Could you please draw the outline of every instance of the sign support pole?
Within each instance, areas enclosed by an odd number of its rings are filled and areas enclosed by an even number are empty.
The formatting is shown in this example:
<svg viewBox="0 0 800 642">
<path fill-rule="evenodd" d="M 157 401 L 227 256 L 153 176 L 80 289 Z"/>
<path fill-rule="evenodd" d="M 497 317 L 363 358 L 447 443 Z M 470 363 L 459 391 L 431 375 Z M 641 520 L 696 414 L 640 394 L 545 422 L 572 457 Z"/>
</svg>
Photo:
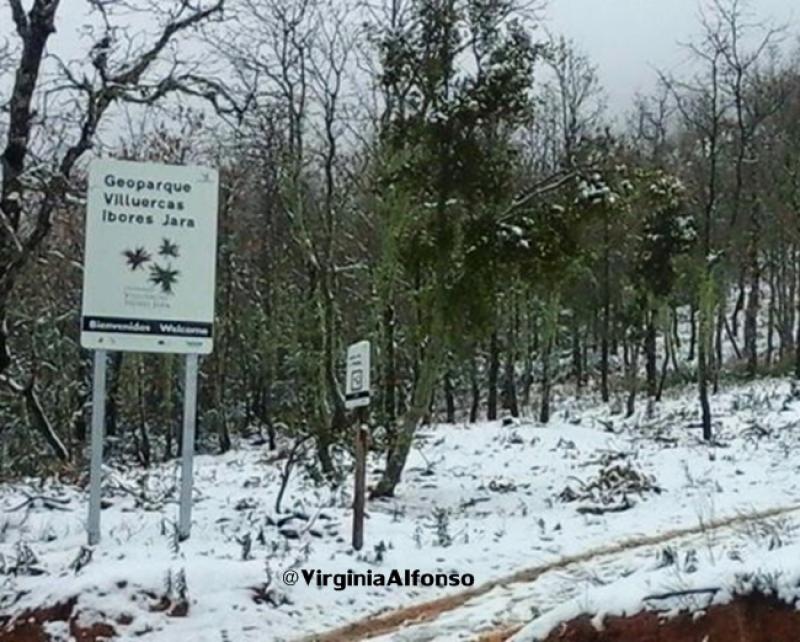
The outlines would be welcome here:
<svg viewBox="0 0 800 642">
<path fill-rule="evenodd" d="M 366 489 L 366 466 L 369 442 L 369 429 L 367 425 L 367 408 L 370 402 L 370 368 L 371 346 L 370 341 L 360 341 L 349 346 L 347 351 L 346 366 L 345 409 L 356 409 L 354 490 L 353 509 L 352 542 L 354 550 L 359 551 L 363 548 Z"/>
<path fill-rule="evenodd" d="M 359 551 L 363 548 L 366 489 L 366 464 L 368 449 L 368 439 L 369 435 L 365 420 L 365 407 L 360 407 L 357 412 L 358 416 L 355 439 L 355 471 L 354 508 L 352 542 L 354 550 Z"/>
<path fill-rule="evenodd" d="M 198 354 L 187 354 L 185 364 L 184 407 L 183 418 L 181 481 L 179 515 L 179 536 L 182 541 L 190 537 L 193 475 L 193 461 L 195 440 L 197 389 L 198 365 Z"/>
<path fill-rule="evenodd" d="M 106 350 L 94 350 L 93 363 L 92 412 L 90 452 L 90 488 L 88 526 L 88 544 L 92 546 L 98 544 L 100 539 L 101 482 L 102 472 L 103 445 L 105 428 L 106 391 L 106 376 L 107 354 Z"/>
</svg>

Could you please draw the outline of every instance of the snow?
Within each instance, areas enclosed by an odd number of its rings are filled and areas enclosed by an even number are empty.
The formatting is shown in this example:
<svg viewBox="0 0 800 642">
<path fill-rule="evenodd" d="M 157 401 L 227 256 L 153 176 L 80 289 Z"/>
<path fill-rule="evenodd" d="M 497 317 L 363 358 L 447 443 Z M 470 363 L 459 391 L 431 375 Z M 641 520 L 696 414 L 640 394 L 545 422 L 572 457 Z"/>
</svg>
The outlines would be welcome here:
<svg viewBox="0 0 800 642">
<path fill-rule="evenodd" d="M 772 524 L 766 521 L 766 531 L 740 529 L 731 533 L 724 539 L 699 537 L 681 542 L 684 553 L 678 552 L 676 561 L 655 566 L 655 557 L 627 576 L 608 577 L 604 586 L 588 588 L 584 595 L 556 607 L 527 626 L 511 639 L 517 642 L 532 642 L 543 639 L 560 624 L 585 614 L 591 614 L 594 627 L 601 628 L 606 617 L 632 615 L 655 607 L 667 616 L 683 612 L 701 613 L 710 606 L 729 602 L 737 595 L 746 595 L 756 591 L 774 596 L 793 604 L 800 596 L 800 568 L 797 563 L 800 547 L 800 542 L 783 543 L 776 533 L 781 532 L 784 537 L 792 537 L 798 524 L 794 515 L 792 520 Z M 774 529 L 775 540 L 768 532 Z"/>
<path fill-rule="evenodd" d="M 81 619 L 111 622 L 125 639 L 168 640 L 232 640 L 293 640 L 380 612 L 462 591 L 461 587 L 325 587 L 282 584 L 285 570 L 317 569 L 325 573 L 404 571 L 472 573 L 478 587 L 526 568 L 544 567 L 531 581 L 504 581 L 437 619 L 385 635 L 382 639 L 469 639 L 469 634 L 501 623 L 534 621 L 517 639 L 534 640 L 555 623 L 578 613 L 628 613 L 647 605 L 644 597 L 686 586 L 718 586 L 714 600 L 725 600 L 742 571 L 784 572 L 780 589 L 789 593 L 798 573 L 795 515 L 763 517 L 748 529 L 738 523 L 709 528 L 718 522 L 772 509 L 791 509 L 800 502 L 800 486 L 793 454 L 800 440 L 800 402 L 788 380 L 773 379 L 723 389 L 713 400 L 717 446 L 701 442 L 694 387 L 674 391 L 663 403 L 624 419 L 591 397 L 559 402 L 560 413 L 546 427 L 525 419 L 505 427 L 501 422 L 434 426 L 421 430 L 396 499 L 368 503 L 365 550 L 355 553 L 349 545 L 351 479 L 336 488 L 317 486 L 300 465 L 290 481 L 280 516 L 273 510 L 284 460 L 262 447 L 245 444 L 225 455 L 197 457 L 192 538 L 179 544 L 175 537 L 177 464 L 166 464 L 147 471 L 107 470 L 102 519 L 103 539 L 88 563 L 76 572 L 71 566 L 85 543 L 86 492 L 80 486 L 55 480 L 31 480 L 0 488 L 0 570 L 11 568 L 27 546 L 41 575 L 0 573 L 0 610 L 12 613 L 77 597 Z M 584 489 L 615 464 L 627 466 L 653 481 L 661 492 L 626 492 L 627 511 L 587 515 L 578 510 L 622 506 L 621 494 L 595 492 L 573 502 L 560 499 L 566 488 Z M 172 617 L 152 609 L 171 584 L 174 599 L 179 572 L 185 572 L 189 606 L 188 617 Z M 665 546 L 674 547 L 679 562 L 659 569 L 656 562 Z M 292 510 L 310 517 L 276 525 Z M 57 498 L 59 503 L 26 502 L 26 496 Z M 696 571 L 686 571 L 687 551 L 694 551 Z M 381 461 L 370 461 L 370 478 L 376 479 Z M 295 529 L 300 539 L 287 539 L 280 530 Z M 781 545 L 768 550 L 775 532 Z M 252 548 L 243 560 L 248 535 Z M 662 534 L 668 543 L 651 542 Z"/>
</svg>

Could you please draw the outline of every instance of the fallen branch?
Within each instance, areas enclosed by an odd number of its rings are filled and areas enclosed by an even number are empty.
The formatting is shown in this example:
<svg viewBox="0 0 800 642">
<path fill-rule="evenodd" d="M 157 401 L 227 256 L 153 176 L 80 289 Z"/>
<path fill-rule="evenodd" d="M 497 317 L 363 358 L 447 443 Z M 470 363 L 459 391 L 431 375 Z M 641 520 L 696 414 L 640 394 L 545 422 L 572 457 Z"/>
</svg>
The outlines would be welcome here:
<svg viewBox="0 0 800 642">
<path fill-rule="evenodd" d="M 600 515 L 608 513 L 617 513 L 626 511 L 635 506 L 635 503 L 630 501 L 627 497 L 625 497 L 622 504 L 618 505 L 604 506 L 581 506 L 576 509 L 579 514 Z"/>
<path fill-rule="evenodd" d="M 650 595 L 643 598 L 644 601 L 653 601 L 670 599 L 678 597 L 683 597 L 696 595 L 709 594 L 714 595 L 721 590 L 719 587 L 711 587 L 707 588 L 700 588 L 669 592 L 667 593 Z"/>
<path fill-rule="evenodd" d="M 32 507 L 35 502 L 41 501 L 43 507 L 49 510 L 54 510 L 69 511 L 70 509 L 66 507 L 70 502 L 70 499 L 63 499 L 38 495 L 31 495 L 25 494 L 26 498 L 23 502 L 13 507 L 6 510 L 5 512 L 14 512 L 27 507 Z"/>
</svg>

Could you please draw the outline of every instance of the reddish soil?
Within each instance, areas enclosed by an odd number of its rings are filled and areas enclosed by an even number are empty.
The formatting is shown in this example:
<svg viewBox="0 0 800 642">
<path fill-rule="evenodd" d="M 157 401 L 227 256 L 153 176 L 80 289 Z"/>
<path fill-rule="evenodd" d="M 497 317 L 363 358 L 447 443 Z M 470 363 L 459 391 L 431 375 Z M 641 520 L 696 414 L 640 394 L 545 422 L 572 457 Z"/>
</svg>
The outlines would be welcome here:
<svg viewBox="0 0 800 642">
<path fill-rule="evenodd" d="M 699 619 L 688 613 L 665 621 L 657 613 L 645 612 L 629 617 L 614 617 L 606 619 L 602 632 L 595 629 L 588 615 L 561 625 L 546 638 L 545 642 L 798 642 L 800 638 L 800 610 L 775 598 L 756 594 L 739 598 L 729 604 L 709 608 Z M 43 625 L 48 622 L 67 622 L 74 642 L 101 642 L 114 639 L 116 632 L 114 627 L 104 623 L 97 623 L 89 627 L 82 627 L 77 624 L 78 614 L 74 612 L 76 599 L 50 607 L 26 612 L 13 622 L 0 629 L 0 642 L 50 642 Z M 478 642 L 503 642 L 519 630 L 517 626 L 482 635 Z"/>
<path fill-rule="evenodd" d="M 793 606 L 761 594 L 738 598 L 729 604 L 709 608 L 703 616 L 695 619 L 690 613 L 663 621 L 658 614 L 647 612 L 624 618 L 607 618 L 602 631 L 597 631 L 586 616 L 562 625 L 548 636 L 545 642 L 798 642 L 800 638 L 800 612 Z"/>
<path fill-rule="evenodd" d="M 44 625 L 49 622 L 68 622 L 72 639 L 76 642 L 100 642 L 113 639 L 117 633 L 110 624 L 98 623 L 94 624 L 89 627 L 83 627 L 78 624 L 78 614 L 74 613 L 77 597 L 51 607 L 38 609 L 24 612 L 12 622 L 0 626 L 0 642 L 49 642 L 50 638 L 45 630 Z"/>
</svg>

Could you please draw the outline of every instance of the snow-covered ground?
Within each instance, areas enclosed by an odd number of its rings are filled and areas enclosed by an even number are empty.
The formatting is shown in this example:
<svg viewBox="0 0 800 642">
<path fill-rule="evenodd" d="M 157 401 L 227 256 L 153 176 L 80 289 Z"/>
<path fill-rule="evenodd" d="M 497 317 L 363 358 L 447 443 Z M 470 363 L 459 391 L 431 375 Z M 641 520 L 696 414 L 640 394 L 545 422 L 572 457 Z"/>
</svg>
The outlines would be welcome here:
<svg viewBox="0 0 800 642">
<path fill-rule="evenodd" d="M 350 546 L 351 479 L 335 490 L 315 484 L 300 466 L 292 476 L 279 515 L 274 507 L 284 463 L 263 447 L 245 447 L 221 457 L 197 457 L 192 538 L 178 543 L 174 530 L 177 469 L 173 464 L 143 472 L 107 471 L 102 519 L 103 540 L 88 557 L 85 545 L 86 493 L 80 488 L 53 480 L 0 487 L 0 612 L 15 613 L 77 597 L 82 620 L 112 622 L 123 639 L 216 641 L 293 640 L 387 610 L 461 591 L 462 587 L 322 587 L 282 583 L 284 571 L 318 569 L 325 573 L 389 573 L 392 569 L 473 574 L 476 587 L 524 568 L 543 566 L 596 549 L 598 556 L 541 573 L 530 581 L 498 586 L 433 621 L 385 634 L 383 640 L 472 639 L 474 633 L 499 624 L 533 622 L 517 639 L 530 641 L 564 617 L 586 611 L 627 611 L 641 607 L 644 597 L 714 584 L 714 599 L 723 600 L 745 576 L 784 569 L 787 588 L 800 576 L 795 512 L 711 529 L 706 527 L 732 517 L 800 504 L 800 462 L 794 454 L 800 444 L 800 399 L 786 380 L 768 380 L 726 389 L 713 398 L 717 444 L 702 444 L 694 388 L 672 392 L 664 402 L 625 420 L 589 399 L 569 403 L 546 427 L 533 423 L 436 426 L 421 431 L 395 500 L 368 503 L 365 550 L 355 553 Z M 604 549 L 661 533 L 671 540 L 599 554 Z M 169 617 L 164 605 L 177 603 L 184 586 L 189 608 L 185 617 Z M 371 477 L 377 474 L 381 461 L 370 461 Z M 676 534 L 682 529 L 697 529 L 697 534 Z M 704 605 L 707 593 L 691 597 Z"/>
<path fill-rule="evenodd" d="M 533 642 L 543 639 L 560 625 L 586 614 L 591 615 L 594 626 L 602 628 L 604 617 L 632 615 L 648 610 L 657 611 L 662 618 L 683 612 L 692 612 L 696 617 L 715 604 L 728 603 L 738 595 L 748 595 L 754 592 L 776 596 L 789 604 L 795 604 L 800 597 L 800 544 L 797 540 L 799 521 L 793 515 L 742 523 L 721 532 L 706 533 L 667 544 L 658 548 L 650 547 L 639 551 L 634 555 L 620 555 L 605 559 L 605 565 L 590 564 L 594 574 L 588 587 L 575 573 L 577 589 L 562 591 L 565 602 L 537 617 L 510 640 L 517 642 Z M 577 570 L 586 574 L 587 568 Z"/>
</svg>

